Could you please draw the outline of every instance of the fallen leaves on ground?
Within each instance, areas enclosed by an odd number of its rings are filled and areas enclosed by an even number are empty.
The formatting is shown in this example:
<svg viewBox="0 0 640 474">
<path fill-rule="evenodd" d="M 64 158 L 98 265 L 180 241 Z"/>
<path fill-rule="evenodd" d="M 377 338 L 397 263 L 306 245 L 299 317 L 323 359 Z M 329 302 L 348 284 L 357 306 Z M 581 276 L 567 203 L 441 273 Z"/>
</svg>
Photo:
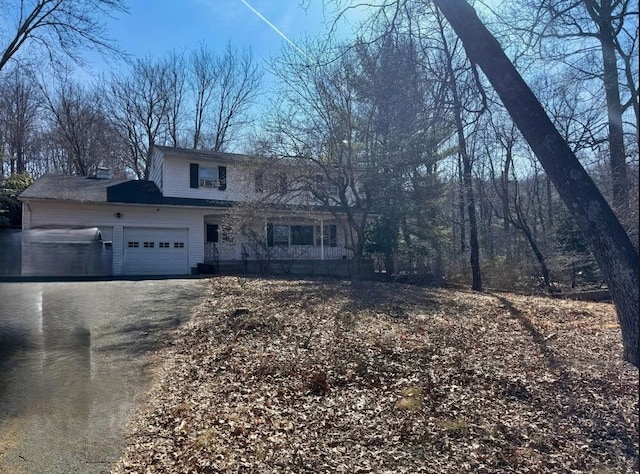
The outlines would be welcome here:
<svg viewBox="0 0 640 474">
<path fill-rule="evenodd" d="M 209 293 L 189 323 L 176 336 L 175 343 L 157 355 L 160 367 L 146 405 L 131 425 L 127 450 L 114 468 L 115 472 L 165 473 L 262 472 L 410 473 L 423 472 L 633 472 L 638 470 L 638 370 L 621 360 L 621 335 L 612 304 L 576 302 L 501 293 L 479 293 L 396 284 L 222 277 L 211 279 Z"/>
</svg>

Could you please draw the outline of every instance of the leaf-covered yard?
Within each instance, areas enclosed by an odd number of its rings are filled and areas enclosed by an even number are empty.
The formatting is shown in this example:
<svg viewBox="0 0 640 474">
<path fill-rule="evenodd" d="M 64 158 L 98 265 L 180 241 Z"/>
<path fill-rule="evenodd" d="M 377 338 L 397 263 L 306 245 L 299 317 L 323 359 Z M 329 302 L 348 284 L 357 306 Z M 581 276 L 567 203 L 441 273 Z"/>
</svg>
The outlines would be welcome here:
<svg viewBox="0 0 640 474">
<path fill-rule="evenodd" d="M 394 284 L 235 278 L 212 278 L 209 293 L 189 324 L 178 333 L 173 344 L 156 355 L 158 368 L 148 402 L 131 425 L 127 451 L 115 467 L 115 472 L 389 472 L 633 472 L 638 470 L 638 371 L 621 360 L 620 332 L 612 304 L 566 301 L 501 293 L 477 293 Z"/>
</svg>

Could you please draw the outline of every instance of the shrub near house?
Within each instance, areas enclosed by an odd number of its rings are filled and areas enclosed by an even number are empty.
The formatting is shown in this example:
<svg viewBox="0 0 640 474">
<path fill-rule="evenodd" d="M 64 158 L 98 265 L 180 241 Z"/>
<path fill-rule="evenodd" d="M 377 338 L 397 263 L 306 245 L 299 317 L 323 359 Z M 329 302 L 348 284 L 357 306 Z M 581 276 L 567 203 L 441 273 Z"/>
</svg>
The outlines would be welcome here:
<svg viewBox="0 0 640 474">
<path fill-rule="evenodd" d="M 17 227 L 21 226 L 21 206 L 17 196 L 34 182 L 33 177 L 27 173 L 22 173 L 18 174 L 14 174 L 2 182 L 0 182 L 0 227 Z"/>
</svg>

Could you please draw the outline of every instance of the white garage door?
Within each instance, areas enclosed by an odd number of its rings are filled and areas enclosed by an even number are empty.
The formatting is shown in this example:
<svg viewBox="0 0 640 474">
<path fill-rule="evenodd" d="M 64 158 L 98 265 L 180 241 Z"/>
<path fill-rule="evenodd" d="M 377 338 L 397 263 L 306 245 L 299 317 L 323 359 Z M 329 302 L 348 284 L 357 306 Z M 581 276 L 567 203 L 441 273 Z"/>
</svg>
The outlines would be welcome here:
<svg viewBox="0 0 640 474">
<path fill-rule="evenodd" d="M 188 252 L 188 229 L 137 228 L 124 228 L 123 257 L 123 273 L 130 275 L 177 275 L 189 273 Z"/>
</svg>

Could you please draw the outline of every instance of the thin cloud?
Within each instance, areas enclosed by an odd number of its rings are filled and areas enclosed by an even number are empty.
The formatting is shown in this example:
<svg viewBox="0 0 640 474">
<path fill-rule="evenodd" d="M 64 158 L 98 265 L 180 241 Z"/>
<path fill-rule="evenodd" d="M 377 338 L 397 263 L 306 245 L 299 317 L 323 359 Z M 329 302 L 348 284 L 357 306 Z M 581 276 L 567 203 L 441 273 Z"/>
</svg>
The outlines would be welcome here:
<svg viewBox="0 0 640 474">
<path fill-rule="evenodd" d="M 239 0 L 249 9 L 264 22 L 283 39 L 297 51 L 300 55 L 304 57 L 307 61 L 312 62 L 311 58 L 299 47 L 291 40 L 276 26 L 245 0 Z"/>
</svg>

